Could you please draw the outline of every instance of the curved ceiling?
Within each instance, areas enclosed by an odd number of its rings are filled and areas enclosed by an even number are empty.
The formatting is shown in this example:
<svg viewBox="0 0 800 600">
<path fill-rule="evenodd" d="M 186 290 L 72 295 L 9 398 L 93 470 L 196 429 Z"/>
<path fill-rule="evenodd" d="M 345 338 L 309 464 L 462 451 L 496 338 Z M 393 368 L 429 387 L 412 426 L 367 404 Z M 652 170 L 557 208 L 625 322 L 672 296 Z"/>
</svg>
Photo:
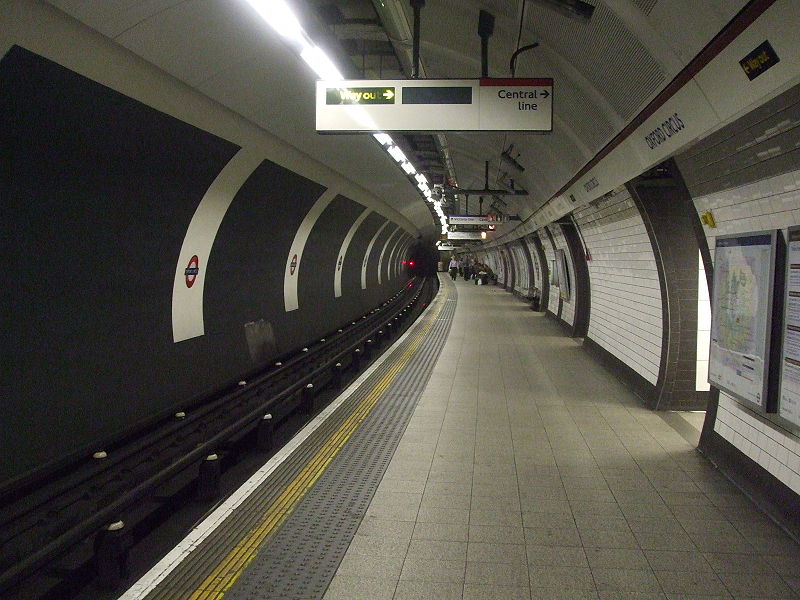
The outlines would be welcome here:
<svg viewBox="0 0 800 600">
<path fill-rule="evenodd" d="M 553 9 L 551 4 L 570 4 L 576 0 L 427 0 L 421 14 L 421 75 L 430 78 L 476 78 L 481 76 L 480 45 L 477 28 L 479 10 L 487 10 L 495 16 L 494 32 L 489 42 L 489 76 L 510 77 L 509 59 L 517 48 L 537 41 L 540 46 L 519 55 L 515 76 L 554 78 L 553 130 L 552 134 L 496 133 L 405 135 L 398 141 L 416 166 L 434 184 L 452 178 L 461 188 L 484 188 L 485 166 L 489 161 L 489 188 L 509 188 L 512 182 L 530 192 L 528 196 L 485 197 L 483 208 L 525 218 L 557 192 L 578 170 L 586 164 L 747 4 L 747 0 L 703 0 L 701 11 L 693 0 L 587 0 L 595 8 L 588 23 Z M 49 0 L 55 6 L 187 84 L 285 140 L 374 193 L 413 222 L 427 238 L 439 236 L 430 211 L 414 185 L 369 135 L 318 136 L 314 128 L 314 74 L 242 0 Z M 289 0 L 314 39 L 331 53 L 345 75 L 354 78 L 404 78 L 410 74 L 412 9 L 408 0 Z M 447 212 L 477 214 L 479 198 L 471 197 L 466 208 L 463 195 Z M 522 171 L 500 155 L 505 151 L 516 160 Z"/>
</svg>

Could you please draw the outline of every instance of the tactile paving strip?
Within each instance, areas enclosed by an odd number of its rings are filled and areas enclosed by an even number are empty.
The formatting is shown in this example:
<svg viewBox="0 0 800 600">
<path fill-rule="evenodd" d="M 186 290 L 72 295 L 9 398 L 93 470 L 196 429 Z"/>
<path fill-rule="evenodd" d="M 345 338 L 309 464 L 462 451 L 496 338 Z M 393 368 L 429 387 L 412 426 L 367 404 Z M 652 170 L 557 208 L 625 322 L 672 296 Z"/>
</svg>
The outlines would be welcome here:
<svg viewBox="0 0 800 600">
<path fill-rule="evenodd" d="M 400 441 L 428 379 L 448 333 L 455 307 L 455 302 L 447 302 L 441 312 L 431 316 L 437 319 L 413 357 L 384 393 L 372 411 L 296 509 L 227 594 L 226 599 L 234 600 L 255 599 L 321 599 L 346 552 Z M 446 286 L 448 296 L 455 297 L 455 286 Z"/>
<path fill-rule="evenodd" d="M 147 600 L 210 599 L 259 599 L 322 598 L 366 511 L 399 442 L 428 379 L 449 330 L 455 308 L 456 287 L 446 280 L 430 311 L 413 326 L 412 332 L 351 396 L 286 460 L 275 471 L 267 482 L 236 509 L 223 526 L 218 528 L 147 596 Z M 281 502 L 287 488 L 330 441 L 362 404 L 401 363 L 415 344 L 416 349 L 379 398 L 369 414 L 339 451 L 318 479 L 313 480 L 299 503 L 281 516 L 280 523 L 261 538 L 257 534 L 263 526 L 264 515 Z M 243 558 L 246 545 L 251 546 L 261 544 L 255 557 Z M 229 590 L 213 584 L 214 578 L 234 581 Z M 243 570 L 242 575 L 229 576 L 233 570 Z"/>
</svg>

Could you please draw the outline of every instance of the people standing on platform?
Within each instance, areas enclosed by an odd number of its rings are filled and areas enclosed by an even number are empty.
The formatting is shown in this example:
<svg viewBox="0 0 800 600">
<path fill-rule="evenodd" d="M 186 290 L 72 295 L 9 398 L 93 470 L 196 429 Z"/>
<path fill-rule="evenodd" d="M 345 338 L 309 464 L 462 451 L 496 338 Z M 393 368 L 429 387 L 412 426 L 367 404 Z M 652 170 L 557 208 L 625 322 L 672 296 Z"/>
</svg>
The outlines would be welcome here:
<svg viewBox="0 0 800 600">
<path fill-rule="evenodd" d="M 458 262 L 454 254 L 450 260 L 448 268 L 451 278 L 455 281 L 459 266 Z"/>
<path fill-rule="evenodd" d="M 463 275 L 465 280 L 469 280 L 472 275 L 473 271 L 473 267 L 472 260 L 469 255 L 464 259 Z"/>
</svg>

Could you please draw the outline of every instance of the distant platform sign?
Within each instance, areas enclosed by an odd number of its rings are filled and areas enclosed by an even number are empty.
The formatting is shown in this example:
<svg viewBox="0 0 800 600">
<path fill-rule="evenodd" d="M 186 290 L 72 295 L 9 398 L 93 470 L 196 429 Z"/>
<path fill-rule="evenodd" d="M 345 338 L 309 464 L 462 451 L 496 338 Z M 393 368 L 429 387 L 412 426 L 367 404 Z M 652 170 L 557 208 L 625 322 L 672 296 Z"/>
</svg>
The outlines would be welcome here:
<svg viewBox="0 0 800 600">
<path fill-rule="evenodd" d="M 316 92 L 316 127 L 318 132 L 333 133 L 411 131 L 441 132 L 446 131 L 523 131 L 544 133 L 552 131 L 553 78 L 503 79 L 486 78 L 470 80 L 372 80 L 318 81 Z"/>
<path fill-rule="evenodd" d="M 453 225 L 482 225 L 497 224 L 497 221 L 493 215 L 453 215 L 448 217 L 448 224 Z"/>
<path fill-rule="evenodd" d="M 486 233 L 479 231 L 462 231 L 452 232 L 452 231 L 447 233 L 447 240 L 478 240 L 485 239 Z"/>
</svg>

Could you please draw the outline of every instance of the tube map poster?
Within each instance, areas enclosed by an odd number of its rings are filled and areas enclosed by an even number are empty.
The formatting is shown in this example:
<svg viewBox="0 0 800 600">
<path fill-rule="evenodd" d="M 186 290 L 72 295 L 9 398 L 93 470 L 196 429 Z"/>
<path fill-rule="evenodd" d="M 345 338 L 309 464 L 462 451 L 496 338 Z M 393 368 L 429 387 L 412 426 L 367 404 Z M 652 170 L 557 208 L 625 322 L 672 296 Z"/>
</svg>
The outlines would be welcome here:
<svg viewBox="0 0 800 600">
<path fill-rule="evenodd" d="M 719 388 L 763 408 L 766 398 L 769 340 L 772 305 L 771 289 L 774 278 L 774 233 L 762 233 L 720 237 L 716 240 L 709 370 L 709 382 Z"/>
</svg>

